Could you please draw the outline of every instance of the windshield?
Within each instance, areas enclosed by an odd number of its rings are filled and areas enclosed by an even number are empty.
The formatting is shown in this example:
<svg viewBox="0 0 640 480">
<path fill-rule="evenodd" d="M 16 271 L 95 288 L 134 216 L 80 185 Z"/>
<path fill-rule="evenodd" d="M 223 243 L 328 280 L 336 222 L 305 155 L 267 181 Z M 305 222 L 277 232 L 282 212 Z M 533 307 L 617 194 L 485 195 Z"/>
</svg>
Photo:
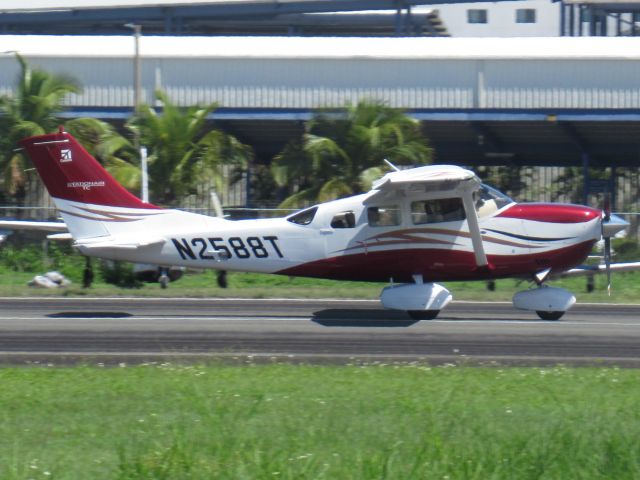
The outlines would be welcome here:
<svg viewBox="0 0 640 480">
<path fill-rule="evenodd" d="M 514 202 L 509 196 L 486 184 L 482 184 L 480 188 L 474 193 L 475 205 L 479 217 L 483 217 L 491 214 L 507 205 L 508 205 Z"/>
</svg>

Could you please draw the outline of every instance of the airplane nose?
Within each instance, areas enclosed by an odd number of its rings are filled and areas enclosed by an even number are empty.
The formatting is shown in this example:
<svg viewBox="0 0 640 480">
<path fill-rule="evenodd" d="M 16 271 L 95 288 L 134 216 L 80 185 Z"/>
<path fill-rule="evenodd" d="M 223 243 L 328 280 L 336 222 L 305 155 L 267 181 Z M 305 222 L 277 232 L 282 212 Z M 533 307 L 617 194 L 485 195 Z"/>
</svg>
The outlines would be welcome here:
<svg viewBox="0 0 640 480">
<path fill-rule="evenodd" d="M 630 224 L 620 216 L 611 213 L 609 219 L 603 218 L 602 223 L 602 236 L 606 238 L 607 237 L 613 237 L 619 232 L 628 228 Z"/>
</svg>

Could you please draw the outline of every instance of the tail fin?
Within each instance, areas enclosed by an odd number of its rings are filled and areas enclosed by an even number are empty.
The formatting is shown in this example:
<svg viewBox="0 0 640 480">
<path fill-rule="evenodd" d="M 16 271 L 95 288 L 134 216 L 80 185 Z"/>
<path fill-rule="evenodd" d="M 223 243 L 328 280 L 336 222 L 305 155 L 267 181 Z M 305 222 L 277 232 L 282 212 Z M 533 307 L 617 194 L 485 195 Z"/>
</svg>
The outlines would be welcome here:
<svg viewBox="0 0 640 480">
<path fill-rule="evenodd" d="M 162 211 L 158 206 L 143 202 L 124 188 L 68 133 L 61 128 L 58 133 L 32 137 L 21 140 L 20 145 L 25 148 L 69 229 L 74 239 L 106 236 L 114 233 L 114 230 L 123 230 L 115 225 L 137 220 Z"/>
<path fill-rule="evenodd" d="M 154 209 L 159 207 L 143 202 L 125 189 L 77 142 L 73 136 L 61 129 L 59 133 L 32 137 L 23 140 L 19 142 L 26 150 L 33 162 L 51 196 L 55 199 L 61 199 L 88 204 L 131 208 Z"/>
</svg>

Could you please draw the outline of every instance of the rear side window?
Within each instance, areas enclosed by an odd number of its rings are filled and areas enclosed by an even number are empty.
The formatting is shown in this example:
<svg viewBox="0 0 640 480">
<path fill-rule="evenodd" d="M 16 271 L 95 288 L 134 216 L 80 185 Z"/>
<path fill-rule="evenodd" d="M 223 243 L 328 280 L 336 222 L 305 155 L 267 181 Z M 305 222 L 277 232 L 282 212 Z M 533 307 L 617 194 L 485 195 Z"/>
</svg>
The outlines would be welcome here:
<svg viewBox="0 0 640 480">
<path fill-rule="evenodd" d="M 412 223 L 417 225 L 420 224 L 434 223 L 465 220 L 466 216 L 461 198 L 450 198 L 446 199 L 437 199 L 411 202 L 411 213 Z"/>
<path fill-rule="evenodd" d="M 346 212 L 341 212 L 337 214 L 332 218 L 331 225 L 332 228 L 354 228 L 356 223 L 355 219 L 355 215 L 353 211 L 344 211 Z"/>
<path fill-rule="evenodd" d="M 367 211 L 368 224 L 373 227 L 396 226 L 401 224 L 401 217 L 400 208 L 396 205 L 385 205 L 383 206 L 369 207 Z"/>
<path fill-rule="evenodd" d="M 289 222 L 300 225 L 309 225 L 313 220 L 317 212 L 318 207 L 311 207 L 311 208 L 300 211 L 287 218 Z"/>
</svg>

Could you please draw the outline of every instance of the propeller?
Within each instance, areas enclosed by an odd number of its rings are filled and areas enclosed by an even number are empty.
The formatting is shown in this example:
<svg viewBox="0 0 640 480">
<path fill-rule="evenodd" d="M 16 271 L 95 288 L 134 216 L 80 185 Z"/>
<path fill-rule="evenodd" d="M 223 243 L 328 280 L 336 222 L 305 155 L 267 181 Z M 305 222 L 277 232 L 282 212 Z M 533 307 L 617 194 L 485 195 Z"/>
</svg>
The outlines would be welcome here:
<svg viewBox="0 0 640 480">
<path fill-rule="evenodd" d="M 611 238 L 613 237 L 619 232 L 623 231 L 629 227 L 629 223 L 619 216 L 611 213 L 611 202 L 610 195 L 608 192 L 604 198 L 601 223 L 601 235 L 604 241 L 604 256 L 607 279 L 607 286 L 608 294 L 611 295 L 611 260 L 612 256 L 611 243 Z"/>
<path fill-rule="evenodd" d="M 605 223 L 611 222 L 611 215 L 610 194 L 606 193 L 604 199 L 602 226 L 603 230 L 602 235 L 604 239 L 604 256 L 607 280 L 607 287 L 608 295 L 611 296 L 611 239 L 610 235 L 605 235 L 604 227 Z"/>
</svg>

